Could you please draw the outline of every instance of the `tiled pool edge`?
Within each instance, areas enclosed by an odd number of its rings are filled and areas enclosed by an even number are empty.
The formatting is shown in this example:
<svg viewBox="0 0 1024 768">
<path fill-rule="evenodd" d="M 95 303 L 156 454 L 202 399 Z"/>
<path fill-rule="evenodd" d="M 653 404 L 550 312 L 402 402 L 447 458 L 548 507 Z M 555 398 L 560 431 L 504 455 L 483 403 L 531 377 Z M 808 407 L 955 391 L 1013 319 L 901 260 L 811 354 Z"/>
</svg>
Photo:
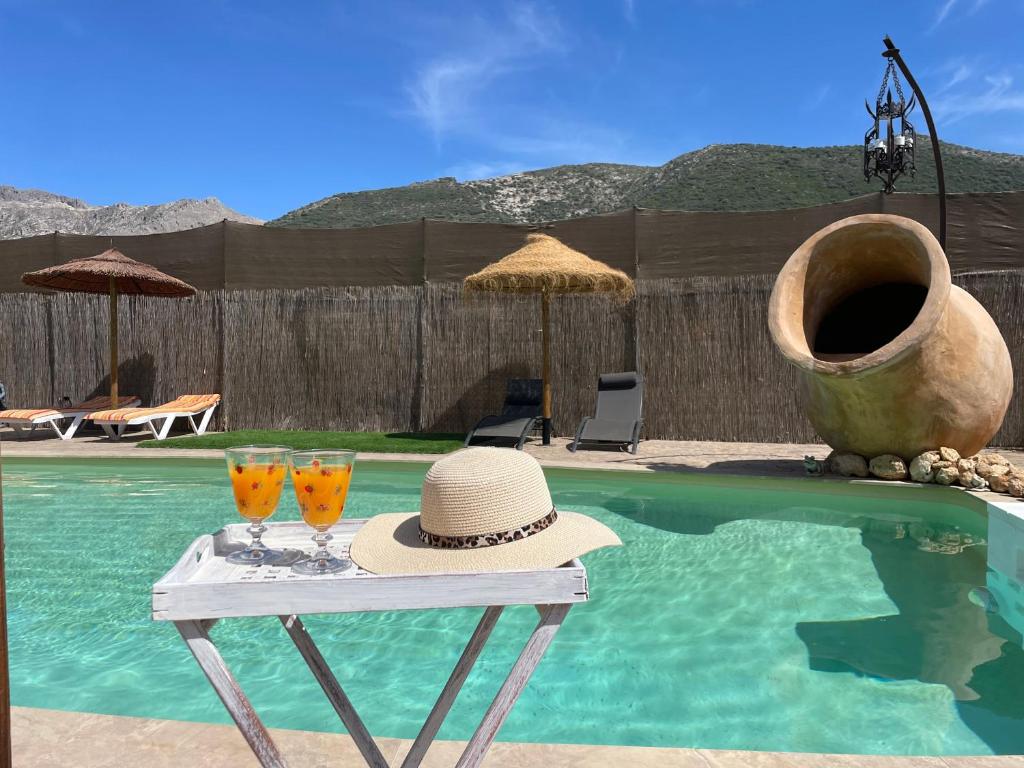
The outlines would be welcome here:
<svg viewBox="0 0 1024 768">
<path fill-rule="evenodd" d="M 55 710 L 14 707 L 12 723 L 15 765 L 75 766 L 79 768 L 134 766 L 157 768 L 186 765 L 229 765 L 235 768 L 257 765 L 250 750 L 233 726 L 66 712 Z M 528 765 L 549 768 L 595 768 L 603 766 L 710 768 L 825 768 L 845 766 L 860 768 L 1024 768 L 1023 756 L 959 756 L 937 757 L 809 754 L 673 748 L 496 742 L 484 764 L 489 768 L 523 768 Z M 313 766 L 358 764 L 361 759 L 350 737 L 338 734 L 270 729 L 290 764 Z M 462 742 L 438 741 L 422 764 L 427 768 L 453 765 L 462 749 Z M 390 763 L 397 764 L 412 744 L 410 739 L 380 739 L 381 750 Z"/>
</svg>

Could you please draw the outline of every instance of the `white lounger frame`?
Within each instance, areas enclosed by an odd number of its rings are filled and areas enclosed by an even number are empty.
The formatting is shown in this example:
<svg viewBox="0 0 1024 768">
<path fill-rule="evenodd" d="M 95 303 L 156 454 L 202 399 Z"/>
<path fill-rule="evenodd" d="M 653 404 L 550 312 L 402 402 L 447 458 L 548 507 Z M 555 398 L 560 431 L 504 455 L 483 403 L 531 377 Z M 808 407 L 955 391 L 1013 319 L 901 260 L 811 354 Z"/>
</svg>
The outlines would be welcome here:
<svg viewBox="0 0 1024 768">
<path fill-rule="evenodd" d="M 70 440 L 77 431 L 84 419 L 91 411 L 73 412 L 52 413 L 30 419 L 0 419 L 0 424 L 5 424 L 13 429 L 18 436 L 27 431 L 30 434 L 34 432 L 38 426 L 47 425 L 63 440 Z M 72 419 L 72 423 L 62 431 L 59 422 L 69 418 Z"/>
<path fill-rule="evenodd" d="M 48 425 L 63 440 L 71 440 L 86 417 L 93 412 L 93 409 L 83 410 L 63 409 L 56 413 L 45 414 L 31 418 L 6 418 L 0 419 L 0 424 L 5 424 L 13 429 L 18 437 L 26 431 L 31 435 L 38 426 Z M 124 407 L 135 407 L 141 402 L 137 399 L 125 402 Z M 72 419 L 72 423 L 62 430 L 59 423 L 66 419 Z"/>
<path fill-rule="evenodd" d="M 181 411 L 172 411 L 149 414 L 126 420 L 93 419 L 92 421 L 100 426 L 108 437 L 114 440 L 119 440 L 129 426 L 145 425 L 157 440 L 163 440 L 167 438 L 174 420 L 179 417 L 186 417 L 193 432 L 197 435 L 201 435 L 205 433 L 212 419 L 213 414 L 219 402 L 197 412 Z M 196 418 L 200 416 L 202 417 L 197 425 Z"/>
</svg>

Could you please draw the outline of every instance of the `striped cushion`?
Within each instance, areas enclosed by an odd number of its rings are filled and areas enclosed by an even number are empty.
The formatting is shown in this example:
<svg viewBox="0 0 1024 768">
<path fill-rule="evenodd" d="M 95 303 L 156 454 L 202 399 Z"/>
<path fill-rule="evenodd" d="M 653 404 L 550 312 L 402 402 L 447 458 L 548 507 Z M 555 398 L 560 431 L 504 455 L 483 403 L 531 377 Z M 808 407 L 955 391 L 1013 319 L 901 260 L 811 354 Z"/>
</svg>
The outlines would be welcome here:
<svg viewBox="0 0 1024 768">
<path fill-rule="evenodd" d="M 220 402 L 221 396 L 217 394 L 205 395 L 184 395 L 161 406 L 145 408 L 123 408 L 112 410 L 102 410 L 89 414 L 88 419 L 95 420 L 117 422 L 128 421 L 142 417 L 157 416 L 167 413 L 183 413 L 194 415 L 206 410 Z"/>
<path fill-rule="evenodd" d="M 11 409 L 0 412 L 0 421 L 7 419 L 20 420 L 31 420 L 38 417 L 59 415 L 58 411 L 51 408 L 45 409 Z"/>
<path fill-rule="evenodd" d="M 21 409 L 11 409 L 0 412 L 0 421 L 7 420 L 23 420 L 28 421 L 43 418 L 59 417 L 66 414 L 73 415 L 84 412 L 90 412 L 96 409 L 109 408 L 111 404 L 111 398 L 107 396 L 98 396 L 85 401 L 75 406 L 67 408 Z M 135 404 L 139 403 L 139 398 L 131 395 L 125 395 L 118 398 L 119 403 L 128 403 Z"/>
</svg>

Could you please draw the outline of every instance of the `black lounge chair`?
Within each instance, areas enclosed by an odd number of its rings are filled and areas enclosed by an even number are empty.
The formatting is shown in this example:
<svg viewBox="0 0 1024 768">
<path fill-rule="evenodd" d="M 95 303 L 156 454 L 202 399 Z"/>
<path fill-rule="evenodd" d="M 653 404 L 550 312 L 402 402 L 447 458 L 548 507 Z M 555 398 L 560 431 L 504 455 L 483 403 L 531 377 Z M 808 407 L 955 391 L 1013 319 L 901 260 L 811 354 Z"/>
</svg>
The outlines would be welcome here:
<svg viewBox="0 0 1024 768">
<path fill-rule="evenodd" d="M 643 376 L 635 372 L 605 374 L 599 375 L 596 416 L 583 419 L 569 448 L 574 453 L 582 441 L 630 444 L 630 452 L 636 455 L 638 448 L 639 436 L 642 425 L 642 406 L 644 383 Z"/>
<path fill-rule="evenodd" d="M 542 381 L 538 379 L 510 379 L 507 384 L 507 391 L 501 414 L 487 416 L 480 420 L 467 435 L 464 445 L 469 446 L 474 439 L 511 439 L 516 441 L 515 447 L 521 451 L 526 438 L 542 421 Z"/>
</svg>

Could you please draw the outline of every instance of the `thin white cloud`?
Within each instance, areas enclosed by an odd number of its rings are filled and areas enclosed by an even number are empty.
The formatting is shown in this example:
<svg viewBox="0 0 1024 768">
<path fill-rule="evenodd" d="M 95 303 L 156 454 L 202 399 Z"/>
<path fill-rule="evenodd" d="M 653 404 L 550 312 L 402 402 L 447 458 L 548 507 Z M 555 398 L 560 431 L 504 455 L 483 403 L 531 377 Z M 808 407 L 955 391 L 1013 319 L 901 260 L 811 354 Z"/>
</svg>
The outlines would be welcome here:
<svg viewBox="0 0 1024 768">
<path fill-rule="evenodd" d="M 950 79 L 943 88 L 943 90 L 948 90 L 969 79 L 973 72 L 973 69 L 969 66 L 965 64 L 960 64 L 953 73 Z"/>
<path fill-rule="evenodd" d="M 636 13 L 635 0 L 623 0 L 623 15 L 628 24 L 635 27 L 637 24 L 637 18 Z"/>
<path fill-rule="evenodd" d="M 425 123 L 439 146 L 445 134 L 471 125 L 477 118 L 477 99 L 499 78 L 509 73 L 537 66 L 543 57 L 562 52 L 565 47 L 557 17 L 544 13 L 531 4 L 510 5 L 506 17 L 499 23 L 477 20 L 467 26 L 468 33 L 464 44 L 429 61 L 419 68 L 407 90 L 413 113 Z"/>
<path fill-rule="evenodd" d="M 950 88 L 945 90 L 935 104 L 935 113 L 949 125 L 968 117 L 1007 112 L 1024 112 L 1024 90 L 1015 86 L 1013 77 L 1005 71 L 997 74 L 984 76 L 981 80 L 985 85 L 982 90 L 977 87 L 967 88 Z M 965 82 L 965 78 L 958 82 Z"/>
<path fill-rule="evenodd" d="M 821 105 L 825 101 L 831 90 L 831 84 L 826 84 L 821 86 L 808 96 L 803 105 L 804 111 L 812 111 Z"/>
<path fill-rule="evenodd" d="M 973 15 L 979 11 L 983 7 L 988 4 L 988 0 L 975 0 L 969 12 L 970 15 Z"/>
<path fill-rule="evenodd" d="M 946 19 L 958 1 L 959 0 L 944 0 L 931 26 L 929 27 L 928 32 L 931 32 L 938 28 Z"/>
<path fill-rule="evenodd" d="M 467 140 L 484 159 L 461 162 L 449 168 L 447 173 L 463 179 L 484 178 L 552 164 L 598 161 L 630 162 L 631 150 L 622 134 L 600 125 L 575 120 L 562 112 L 561 101 L 553 94 L 520 91 L 523 84 L 515 79 L 527 72 L 533 80 L 539 71 L 558 63 L 571 48 L 557 16 L 530 3 L 509 6 L 505 16 L 468 20 L 457 41 L 418 68 L 407 89 L 409 111 L 431 133 L 439 152 L 447 136 Z"/>
</svg>

